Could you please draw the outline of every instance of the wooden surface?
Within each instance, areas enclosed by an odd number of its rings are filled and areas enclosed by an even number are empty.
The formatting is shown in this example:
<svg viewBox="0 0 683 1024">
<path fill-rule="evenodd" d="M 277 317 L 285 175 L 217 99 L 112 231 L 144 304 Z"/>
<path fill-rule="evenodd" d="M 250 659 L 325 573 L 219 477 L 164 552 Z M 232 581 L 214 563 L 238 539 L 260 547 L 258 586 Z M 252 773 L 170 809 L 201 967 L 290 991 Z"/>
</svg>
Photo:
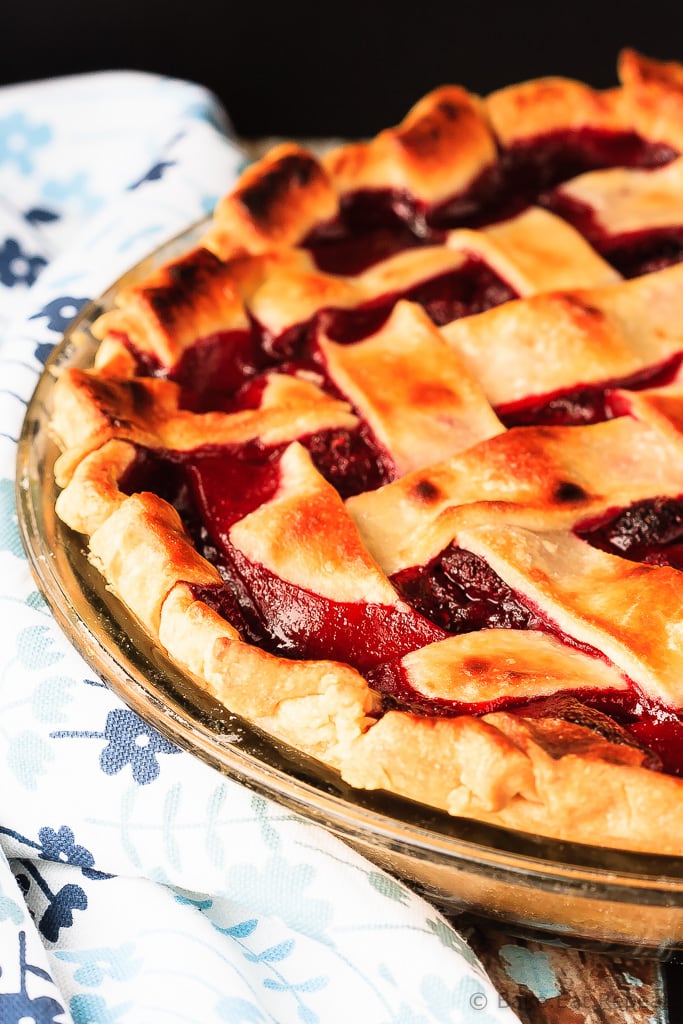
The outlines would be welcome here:
<svg viewBox="0 0 683 1024">
<path fill-rule="evenodd" d="M 467 937 L 486 968 L 493 984 L 500 994 L 502 1004 L 507 1004 L 516 1012 L 522 1024 L 677 1024 L 683 1017 L 668 1014 L 664 967 L 650 960 L 620 958 L 517 939 L 497 930 L 477 926 L 467 931 Z M 476 1011 L 483 1011 L 485 1006 L 472 1006 L 471 1022 L 476 1024 Z"/>
</svg>

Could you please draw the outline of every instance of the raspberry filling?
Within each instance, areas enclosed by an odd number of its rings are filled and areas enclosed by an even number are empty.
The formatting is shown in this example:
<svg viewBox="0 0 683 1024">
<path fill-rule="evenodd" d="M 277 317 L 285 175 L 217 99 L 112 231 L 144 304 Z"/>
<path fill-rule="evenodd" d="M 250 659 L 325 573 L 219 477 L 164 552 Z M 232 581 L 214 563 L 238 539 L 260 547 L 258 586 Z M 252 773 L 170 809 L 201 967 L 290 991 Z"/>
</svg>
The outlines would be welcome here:
<svg viewBox="0 0 683 1024">
<path fill-rule="evenodd" d="M 412 688 L 399 662 L 405 654 L 453 634 L 495 627 L 544 630 L 573 643 L 505 584 L 481 559 L 452 545 L 426 566 L 407 569 L 391 578 L 402 600 L 396 605 L 333 601 L 284 580 L 244 556 L 230 541 L 230 526 L 274 497 L 280 481 L 278 462 L 285 445 L 268 448 L 256 443 L 186 453 L 141 453 L 125 480 L 126 491 L 153 490 L 178 508 L 199 552 L 219 569 L 224 585 L 192 588 L 196 596 L 221 613 L 250 642 L 289 658 L 334 658 L 358 668 L 385 697 L 386 707 L 397 705 L 430 715 L 480 714 L 512 707 L 526 717 L 557 717 L 585 724 L 613 740 L 654 751 L 652 766 L 683 776 L 683 726 L 672 712 L 647 706 L 636 692 L 578 690 L 573 694 L 531 701 L 505 697 L 478 705 L 428 699 Z M 444 242 L 444 232 L 459 226 L 480 226 L 519 212 L 537 200 L 570 222 L 626 277 L 683 259 L 683 228 L 640 232 L 631 236 L 607 237 L 590 210 L 552 191 L 559 183 L 587 170 L 614 166 L 657 167 L 677 156 L 669 147 L 650 144 L 634 134 L 585 130 L 551 133 L 504 150 L 498 167 L 484 171 L 468 190 L 430 208 L 401 190 L 360 191 L 345 197 L 337 221 L 314 230 L 303 243 L 323 271 L 351 276 L 403 249 Z M 259 404 L 264 371 L 276 365 L 289 372 L 316 371 L 325 390 L 336 391 L 316 360 L 315 337 L 321 328 L 337 342 L 352 342 L 379 330 L 400 297 L 420 303 L 437 325 L 486 310 L 517 296 L 481 259 L 470 257 L 461 268 L 350 310 L 329 309 L 275 337 L 254 320 L 249 329 L 218 332 L 196 342 L 170 370 L 134 350 L 141 374 L 167 376 L 184 387 L 184 407 L 199 410 L 248 408 Z M 576 530 L 590 544 L 634 560 L 683 568 L 683 501 L 655 498 Z M 624 379 L 570 389 L 500 407 L 496 411 L 505 425 L 594 423 L 621 414 L 610 390 L 657 386 L 673 381 L 683 356 Z M 354 431 L 326 431 L 301 439 L 322 475 L 345 497 L 389 482 L 393 468 L 365 425 Z M 575 643 L 588 654 L 601 658 L 600 652 Z"/>
<path fill-rule="evenodd" d="M 528 398 L 496 406 L 495 412 L 506 427 L 541 425 L 567 426 L 592 424 L 611 419 L 623 414 L 619 397 L 611 393 L 619 389 L 636 390 L 663 386 L 673 382 L 683 361 L 683 353 L 678 353 L 661 363 L 628 376 L 598 383 L 563 389 L 548 395 Z"/>
<path fill-rule="evenodd" d="M 391 582 L 407 602 L 449 634 L 463 633 L 488 628 L 504 628 L 519 629 L 540 628 L 540 620 L 490 568 L 483 559 L 452 544 L 425 565 L 402 570 L 391 577 Z"/>
<path fill-rule="evenodd" d="M 600 224 L 592 207 L 557 190 L 540 198 L 542 205 L 568 222 L 585 237 L 592 247 L 624 277 L 629 279 L 673 265 L 683 260 L 683 225 L 675 225 L 616 234 L 611 234 Z"/>
<path fill-rule="evenodd" d="M 464 191 L 431 206 L 402 189 L 360 189 L 342 196 L 338 218 L 315 229 L 301 242 L 312 254 L 318 267 L 325 272 L 347 275 L 358 274 L 380 260 L 408 248 L 442 243 L 444 232 L 459 227 L 479 227 L 518 214 L 547 190 L 586 171 L 620 166 L 632 168 L 655 168 L 670 162 L 678 155 L 670 146 L 649 142 L 633 132 L 608 131 L 585 128 L 552 132 L 516 143 L 501 151 L 499 164 L 483 170 Z"/>
<path fill-rule="evenodd" d="M 578 536 L 596 548 L 632 561 L 656 565 L 667 565 L 683 571 L 683 499 L 658 497 L 633 504 L 627 508 L 578 526 L 574 531 Z"/>
<path fill-rule="evenodd" d="M 227 466 L 224 457 L 199 457 L 187 464 L 187 476 L 193 507 L 199 520 L 198 549 L 217 567 L 233 594 L 237 595 L 243 620 L 259 644 L 273 653 L 296 658 L 330 659 L 343 661 L 364 672 L 382 660 L 396 658 L 445 636 L 444 632 L 401 602 L 394 606 L 367 602 L 338 602 L 314 593 L 279 577 L 267 568 L 252 561 L 231 543 L 229 527 L 276 494 L 279 481 L 279 467 L 274 457 L 264 464 L 231 461 Z"/>
<path fill-rule="evenodd" d="M 404 570 L 392 576 L 392 582 L 399 592 L 424 615 L 450 634 L 490 628 L 535 629 L 544 631 L 596 658 L 602 658 L 600 652 L 565 635 L 552 623 L 540 615 L 498 577 L 485 561 L 471 553 L 451 545 L 427 565 Z M 575 690 L 570 695 L 578 707 L 592 709 L 607 721 L 613 719 L 626 731 L 632 744 L 654 753 L 663 770 L 675 775 L 683 775 L 683 725 L 675 713 L 660 706 L 650 706 L 634 688 L 624 691 Z M 368 677 L 373 687 L 384 694 L 388 706 L 408 707 L 416 713 L 443 716 L 466 714 L 480 715 L 500 710 L 514 709 L 525 715 L 553 716 L 552 702 L 564 700 L 567 695 L 531 702 L 523 698 L 506 697 L 479 704 L 427 698 L 412 687 L 400 660 L 380 664 Z M 683 525 L 683 505 L 679 503 L 680 517 Z"/>
<path fill-rule="evenodd" d="M 125 491 L 153 490 L 178 508 L 198 551 L 217 567 L 225 583 L 208 587 L 192 586 L 194 596 L 219 612 L 249 641 L 272 653 L 291 658 L 325 658 L 343 661 L 364 673 L 372 686 L 384 695 L 385 707 L 401 706 L 418 714 L 448 716 L 512 709 L 526 716 L 563 717 L 552 705 L 568 696 L 529 701 L 505 697 L 477 705 L 426 697 L 412 688 L 400 663 L 405 654 L 453 634 L 488 628 L 541 629 L 598 658 L 600 653 L 565 636 L 501 580 L 483 559 L 452 545 L 425 566 L 403 570 L 391 579 L 403 602 L 394 605 L 333 601 L 279 578 L 268 569 L 247 559 L 229 540 L 229 527 L 275 495 L 280 477 L 278 462 L 284 446 L 267 449 L 255 442 L 250 445 L 187 454 L 141 452 L 125 480 Z M 610 716 L 632 744 L 654 752 L 664 771 L 683 775 L 683 727 L 675 715 L 661 708 L 649 708 L 635 692 L 577 690 L 570 695 L 583 715 Z M 616 538 L 617 553 L 652 551 L 661 542 L 670 549 L 683 529 L 683 502 L 660 500 L 635 506 L 593 529 Z M 314 435 L 313 446 L 324 443 L 323 435 Z M 578 533 L 591 540 L 586 530 Z"/>
</svg>

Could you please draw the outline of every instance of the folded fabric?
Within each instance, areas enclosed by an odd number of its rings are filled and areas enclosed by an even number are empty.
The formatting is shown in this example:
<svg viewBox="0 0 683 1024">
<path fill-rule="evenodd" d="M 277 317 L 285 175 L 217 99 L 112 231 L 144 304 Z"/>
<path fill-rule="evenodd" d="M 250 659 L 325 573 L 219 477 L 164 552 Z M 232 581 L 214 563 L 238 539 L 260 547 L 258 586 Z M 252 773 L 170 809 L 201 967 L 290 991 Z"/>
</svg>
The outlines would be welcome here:
<svg viewBox="0 0 683 1024">
<path fill-rule="evenodd" d="M 473 1020 L 485 1024 L 518 1019 L 502 1003 L 468 946 L 431 906 L 319 827 L 232 781 L 176 747 L 133 713 L 91 672 L 61 633 L 32 580 L 18 534 L 13 489 L 16 444 L 26 406 L 48 353 L 77 311 L 150 250 L 208 212 L 244 163 L 222 108 L 198 85 L 141 73 L 110 72 L 0 89 L 0 604 L 3 618 L 0 677 L 0 1020 L 113 1024 L 164 1021 L 306 1024 L 347 1020 L 403 1024 Z"/>
</svg>

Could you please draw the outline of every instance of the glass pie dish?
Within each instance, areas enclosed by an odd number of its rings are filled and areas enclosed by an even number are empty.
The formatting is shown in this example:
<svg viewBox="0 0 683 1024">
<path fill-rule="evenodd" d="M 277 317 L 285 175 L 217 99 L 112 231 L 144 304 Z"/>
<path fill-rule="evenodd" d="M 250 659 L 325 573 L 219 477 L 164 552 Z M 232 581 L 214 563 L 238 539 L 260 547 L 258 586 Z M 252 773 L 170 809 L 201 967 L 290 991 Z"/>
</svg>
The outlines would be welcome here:
<svg viewBox="0 0 683 1024">
<path fill-rule="evenodd" d="M 81 312 L 48 362 L 27 411 L 18 451 L 17 498 L 20 528 L 34 576 L 62 629 L 90 666 L 134 710 L 166 736 L 219 770 L 334 832 L 375 863 L 406 880 L 451 916 L 465 912 L 491 919 L 520 934 L 590 948 L 666 958 L 683 948 L 683 859 L 635 853 L 553 840 L 454 817 L 389 793 L 360 791 L 343 782 L 334 770 L 271 737 L 227 710 L 180 670 L 118 600 L 108 592 L 99 573 L 89 564 L 81 537 L 68 529 L 55 514 L 56 486 L 52 469 L 58 452 L 48 433 L 56 376 L 67 366 L 89 367 L 98 344 L 90 328 L 122 286 L 144 277 L 149 271 L 191 247 L 206 227 L 201 224 L 161 248 Z"/>
</svg>

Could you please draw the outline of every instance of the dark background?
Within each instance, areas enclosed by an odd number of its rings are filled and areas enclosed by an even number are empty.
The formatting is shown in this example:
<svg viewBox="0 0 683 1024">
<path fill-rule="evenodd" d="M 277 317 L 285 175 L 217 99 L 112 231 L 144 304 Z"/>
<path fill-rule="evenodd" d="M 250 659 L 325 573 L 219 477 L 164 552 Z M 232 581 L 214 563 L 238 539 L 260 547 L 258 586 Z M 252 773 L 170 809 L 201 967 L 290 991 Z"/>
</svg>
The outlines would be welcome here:
<svg viewBox="0 0 683 1024">
<path fill-rule="evenodd" d="M 240 0 L 239 4 L 214 0 L 72 0 L 48 3 L 43 0 L 14 0 L 3 18 L 0 82 L 6 83 L 97 69 L 136 68 L 190 79 L 209 86 L 220 98 L 243 136 L 366 136 L 400 120 L 412 103 L 433 86 L 451 81 L 483 94 L 507 84 L 542 75 L 559 74 L 582 79 L 599 88 L 614 85 L 616 56 L 621 46 L 632 46 L 656 58 L 683 60 L 683 1 L 623 3 L 549 0 L 544 3 L 416 0 L 399 4 L 378 0 L 350 0 L 335 4 L 305 0 Z"/>
</svg>

